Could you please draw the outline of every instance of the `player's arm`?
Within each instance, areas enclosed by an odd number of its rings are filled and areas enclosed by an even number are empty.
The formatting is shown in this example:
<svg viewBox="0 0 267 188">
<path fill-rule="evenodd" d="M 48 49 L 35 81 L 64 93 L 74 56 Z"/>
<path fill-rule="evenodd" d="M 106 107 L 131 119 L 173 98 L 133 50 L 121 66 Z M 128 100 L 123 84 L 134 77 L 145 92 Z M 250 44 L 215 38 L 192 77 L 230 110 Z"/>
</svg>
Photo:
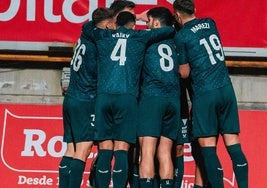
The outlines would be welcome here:
<svg viewBox="0 0 267 188">
<path fill-rule="evenodd" d="M 179 74 L 181 78 L 185 78 L 184 79 L 189 77 L 190 73 L 190 68 L 189 63 L 185 63 L 187 64 L 180 65 L 179 68 Z"/>
<path fill-rule="evenodd" d="M 148 43 L 153 43 L 158 42 L 162 40 L 173 38 L 173 37 L 175 34 L 175 29 L 173 27 L 169 26 L 165 26 L 165 27 L 154 29 L 144 31 L 146 32 L 144 38 L 144 40 Z"/>
<path fill-rule="evenodd" d="M 147 14 L 147 12 L 150 10 L 146 10 L 146 11 L 141 12 L 143 13 L 137 14 L 136 15 L 136 20 L 139 21 L 147 22 L 148 21 Z"/>
<path fill-rule="evenodd" d="M 183 39 L 185 38 L 179 33 L 177 33 L 174 38 L 176 52 L 177 52 L 178 59 L 179 65 L 179 74 L 181 78 L 188 78 L 190 74 L 190 66 L 188 60 L 187 61 L 186 48 L 185 43 Z"/>
<path fill-rule="evenodd" d="M 82 36 L 88 40 L 93 41 L 91 42 L 95 42 L 95 37 L 93 32 L 95 28 L 95 23 L 94 25 L 93 21 L 90 21 L 86 23 L 82 26 Z"/>
</svg>

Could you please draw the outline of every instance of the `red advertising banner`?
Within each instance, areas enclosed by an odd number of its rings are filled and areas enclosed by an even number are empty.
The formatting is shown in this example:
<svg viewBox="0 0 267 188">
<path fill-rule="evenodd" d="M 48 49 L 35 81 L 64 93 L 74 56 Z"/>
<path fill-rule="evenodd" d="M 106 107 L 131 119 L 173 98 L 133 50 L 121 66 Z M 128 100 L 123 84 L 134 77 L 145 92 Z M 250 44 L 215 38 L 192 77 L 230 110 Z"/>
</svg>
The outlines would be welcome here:
<svg viewBox="0 0 267 188">
<path fill-rule="evenodd" d="M 49 187 L 54 188 L 58 187 L 58 164 L 67 146 L 62 141 L 63 128 L 62 121 L 61 105 L 5 105 L 1 104 L 0 109 L 0 126 L 1 154 L 0 167 L 1 171 L 0 175 L 1 187 L 5 187 L 14 188 L 21 187 L 25 188 L 30 187 Z M 266 125 L 267 119 L 267 111 L 240 110 L 241 133 L 242 147 L 247 156 L 249 163 L 249 187 L 256 188 L 263 188 L 267 186 L 266 176 L 267 162 L 265 159 L 267 156 L 267 151 L 265 148 L 267 129 Z M 224 171 L 224 180 L 226 188 L 238 188 L 229 158 L 220 138 L 219 143 L 218 151 Z M 194 162 L 191 153 L 190 145 L 186 143 L 185 152 L 185 173 L 182 188 L 193 188 L 194 174 Z M 94 147 L 88 159 L 86 169 L 81 188 L 88 187 L 88 178 L 90 165 L 98 150 Z"/>
<path fill-rule="evenodd" d="M 114 0 L 45 0 L 41 1 L 33 0 L 5 0 L 0 2 L 0 29 L 1 27 L 0 41 L 14 41 L 21 42 L 25 41 L 32 42 L 61 42 L 72 43 L 76 42 L 79 36 L 82 24 L 90 19 L 92 13 L 95 8 L 109 6 Z M 267 48 L 267 37 L 266 33 L 267 27 L 267 0 L 259 0 L 256 2 L 248 0 L 222 1 L 206 0 L 207 1 L 195 0 L 197 11 L 197 16 L 202 17 L 211 17 L 216 21 L 222 37 L 223 45 L 227 47 Z M 172 10 L 172 4 L 175 0 L 133 0 L 136 4 L 136 13 L 138 14 L 156 6 L 165 6 Z"/>
</svg>

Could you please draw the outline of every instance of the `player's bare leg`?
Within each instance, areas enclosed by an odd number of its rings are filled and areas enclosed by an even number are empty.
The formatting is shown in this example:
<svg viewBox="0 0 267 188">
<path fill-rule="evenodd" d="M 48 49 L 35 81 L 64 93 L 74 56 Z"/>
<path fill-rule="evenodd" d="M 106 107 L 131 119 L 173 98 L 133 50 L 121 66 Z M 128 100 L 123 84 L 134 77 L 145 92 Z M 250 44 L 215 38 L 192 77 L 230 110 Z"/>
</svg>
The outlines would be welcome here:
<svg viewBox="0 0 267 188">
<path fill-rule="evenodd" d="M 173 183 L 174 169 L 172 159 L 172 150 L 173 142 L 171 139 L 161 136 L 159 142 L 157 153 L 158 161 L 159 159 L 159 169 L 160 183 L 162 188 L 169 187 L 173 188 Z"/>
<path fill-rule="evenodd" d="M 151 137 L 145 136 L 146 137 L 140 137 L 139 140 L 141 140 L 140 144 L 141 152 L 141 158 L 139 167 L 140 187 L 140 188 L 151 187 L 153 186 L 153 180 L 155 176 L 155 172 L 154 159 L 156 150 L 157 140 L 159 140 L 155 137 Z"/>
<path fill-rule="evenodd" d="M 88 141 L 90 142 L 80 142 L 75 145 L 76 149 L 75 154 L 74 152 L 73 158 L 79 159 L 80 160 L 86 162 L 87 159 L 91 151 L 93 145 L 93 141 Z"/>
</svg>

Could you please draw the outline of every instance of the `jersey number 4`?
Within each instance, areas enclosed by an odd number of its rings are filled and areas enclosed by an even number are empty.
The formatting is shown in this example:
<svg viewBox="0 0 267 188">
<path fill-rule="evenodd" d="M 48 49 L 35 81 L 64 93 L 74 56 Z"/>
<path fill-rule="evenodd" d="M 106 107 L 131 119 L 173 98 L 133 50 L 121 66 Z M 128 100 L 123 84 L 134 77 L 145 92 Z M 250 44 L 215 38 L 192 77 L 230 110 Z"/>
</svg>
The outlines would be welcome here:
<svg viewBox="0 0 267 188">
<path fill-rule="evenodd" d="M 119 65 L 122 66 L 124 66 L 126 61 L 126 48 L 127 40 L 125 39 L 118 39 L 118 40 L 112 52 L 110 57 L 112 61 L 119 61 Z"/>
<path fill-rule="evenodd" d="M 208 42 L 205 38 L 204 38 L 200 40 L 200 45 L 204 45 L 205 48 L 208 54 L 212 65 L 216 64 L 217 62 L 215 58 L 215 55 L 220 61 L 224 61 L 225 57 L 224 56 L 223 49 L 221 45 L 220 41 L 217 35 L 214 34 L 210 35 Z M 212 52 L 215 51 L 215 53 Z M 213 47 L 213 51 L 212 49 Z"/>
</svg>

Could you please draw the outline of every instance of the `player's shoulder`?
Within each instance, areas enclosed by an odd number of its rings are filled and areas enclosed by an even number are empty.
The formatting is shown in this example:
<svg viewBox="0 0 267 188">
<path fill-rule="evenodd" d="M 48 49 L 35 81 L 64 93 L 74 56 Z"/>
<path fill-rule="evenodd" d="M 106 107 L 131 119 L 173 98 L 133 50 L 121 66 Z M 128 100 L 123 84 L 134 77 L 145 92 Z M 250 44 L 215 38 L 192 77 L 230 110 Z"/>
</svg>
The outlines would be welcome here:
<svg viewBox="0 0 267 188">
<path fill-rule="evenodd" d="M 175 42 L 179 41 L 183 41 L 187 38 L 186 37 L 189 33 L 188 28 L 184 27 L 182 28 L 178 31 L 176 33 L 174 36 L 174 40 Z"/>
<path fill-rule="evenodd" d="M 85 23 L 82 25 L 82 32 L 91 32 L 95 27 L 94 23 L 92 22 L 94 21 L 90 21 Z"/>
</svg>

